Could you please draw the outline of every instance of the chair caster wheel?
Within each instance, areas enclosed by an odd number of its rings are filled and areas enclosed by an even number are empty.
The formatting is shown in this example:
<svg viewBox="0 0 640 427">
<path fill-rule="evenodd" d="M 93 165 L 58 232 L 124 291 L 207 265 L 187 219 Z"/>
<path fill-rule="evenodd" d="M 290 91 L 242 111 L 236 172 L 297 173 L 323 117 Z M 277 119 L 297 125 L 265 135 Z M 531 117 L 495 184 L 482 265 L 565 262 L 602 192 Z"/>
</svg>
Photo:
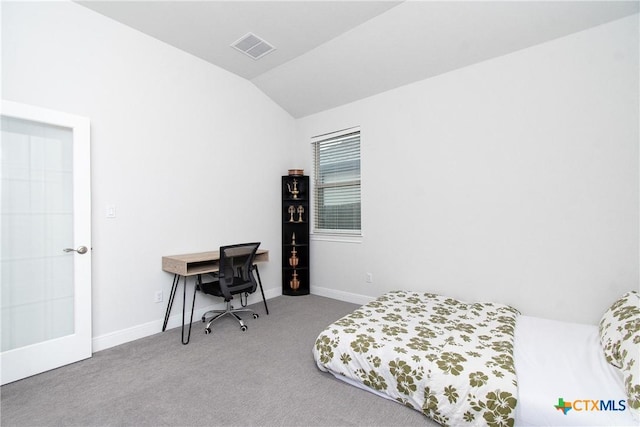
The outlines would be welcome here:
<svg viewBox="0 0 640 427">
<path fill-rule="evenodd" d="M 211 333 L 211 329 L 209 328 L 205 328 L 205 334 L 207 334 L 207 335 Z"/>
<path fill-rule="evenodd" d="M 255 319 L 259 318 L 259 316 L 256 312 L 255 314 L 254 312 L 253 317 Z"/>
<path fill-rule="evenodd" d="M 242 325 L 241 327 L 241 331 L 243 331 L 243 332 L 247 330 L 247 326 L 246 325 Z"/>
</svg>

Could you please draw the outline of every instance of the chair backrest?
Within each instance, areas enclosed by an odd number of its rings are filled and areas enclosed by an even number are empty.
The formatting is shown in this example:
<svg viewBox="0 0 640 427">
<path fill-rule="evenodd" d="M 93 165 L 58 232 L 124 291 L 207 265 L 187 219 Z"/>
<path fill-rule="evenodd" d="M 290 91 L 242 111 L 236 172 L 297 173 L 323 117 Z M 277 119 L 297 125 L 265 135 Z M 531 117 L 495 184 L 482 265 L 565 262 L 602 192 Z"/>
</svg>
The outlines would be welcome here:
<svg viewBox="0 0 640 427">
<path fill-rule="evenodd" d="M 244 292 L 251 293 L 255 291 L 258 286 L 252 271 L 256 252 L 261 242 L 229 245 L 220 247 L 219 281 L 221 291 L 227 300 L 232 299 L 232 295 Z"/>
</svg>

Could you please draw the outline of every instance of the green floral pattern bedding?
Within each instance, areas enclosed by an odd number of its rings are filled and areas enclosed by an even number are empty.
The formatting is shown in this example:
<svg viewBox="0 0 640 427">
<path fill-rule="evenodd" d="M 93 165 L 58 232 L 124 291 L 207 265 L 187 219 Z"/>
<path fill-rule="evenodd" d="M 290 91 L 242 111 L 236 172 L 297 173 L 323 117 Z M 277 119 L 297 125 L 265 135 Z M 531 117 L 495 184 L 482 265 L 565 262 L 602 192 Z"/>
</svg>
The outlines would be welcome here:
<svg viewBox="0 0 640 427">
<path fill-rule="evenodd" d="M 462 425 L 513 426 L 517 399 L 517 383 L 513 357 L 514 332 L 518 311 L 509 306 L 492 303 L 468 303 L 433 294 L 402 291 L 392 291 L 363 306 L 332 324 L 319 334 L 313 349 L 314 357 L 319 368 L 354 380 L 424 414 L 443 425 Z"/>
</svg>

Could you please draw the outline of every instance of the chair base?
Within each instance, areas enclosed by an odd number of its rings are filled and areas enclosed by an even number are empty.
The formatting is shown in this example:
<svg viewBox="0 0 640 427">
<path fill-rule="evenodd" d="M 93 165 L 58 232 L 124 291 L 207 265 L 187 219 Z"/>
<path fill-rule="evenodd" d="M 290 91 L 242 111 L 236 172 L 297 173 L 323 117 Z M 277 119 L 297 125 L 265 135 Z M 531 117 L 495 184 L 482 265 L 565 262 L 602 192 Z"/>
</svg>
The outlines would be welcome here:
<svg viewBox="0 0 640 427">
<path fill-rule="evenodd" d="M 256 312 L 251 309 L 247 308 L 240 308 L 236 309 L 232 306 L 230 301 L 226 301 L 226 310 L 212 310 L 205 313 L 202 317 L 202 321 L 203 323 L 207 321 L 207 317 L 211 315 L 214 316 L 210 319 L 205 328 L 205 334 L 211 333 L 211 325 L 216 321 L 226 315 L 229 315 L 236 319 L 239 323 L 242 331 L 246 331 L 247 327 L 244 322 L 236 313 L 247 312 L 252 313 L 254 319 L 257 319 L 259 316 Z"/>
</svg>

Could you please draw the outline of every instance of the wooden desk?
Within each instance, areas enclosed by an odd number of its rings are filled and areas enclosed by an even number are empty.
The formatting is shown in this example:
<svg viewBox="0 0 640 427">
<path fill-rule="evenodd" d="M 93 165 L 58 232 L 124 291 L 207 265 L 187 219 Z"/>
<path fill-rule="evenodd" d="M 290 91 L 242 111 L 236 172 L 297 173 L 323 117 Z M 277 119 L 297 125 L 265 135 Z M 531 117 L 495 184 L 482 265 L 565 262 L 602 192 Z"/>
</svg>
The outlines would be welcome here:
<svg viewBox="0 0 640 427">
<path fill-rule="evenodd" d="M 173 273 L 185 277 L 214 272 L 219 271 L 219 263 L 220 255 L 219 251 L 209 251 L 205 252 L 179 255 L 167 256 L 162 257 L 162 267 L 163 271 Z M 258 249 L 256 253 L 255 262 L 264 262 L 268 261 L 268 250 L 264 249 Z"/>
<path fill-rule="evenodd" d="M 174 274 L 172 287 L 167 305 L 164 322 L 162 330 L 164 332 L 166 328 L 173 304 L 180 278 L 183 277 L 183 301 L 182 324 L 182 344 L 189 344 L 194 309 L 196 292 L 202 282 L 201 277 L 202 274 L 213 273 L 219 271 L 219 265 L 220 255 L 219 251 L 210 251 L 206 252 L 166 256 L 162 256 L 162 270 Z M 192 300 L 191 315 L 187 337 L 185 342 L 184 330 L 185 324 L 186 288 L 187 277 L 196 276 L 196 283 Z M 254 261 L 256 263 L 269 261 L 268 250 L 264 249 L 258 249 Z M 258 266 L 254 264 L 253 269 L 256 273 L 265 306 L 266 314 L 269 314 L 259 273 Z"/>
</svg>

